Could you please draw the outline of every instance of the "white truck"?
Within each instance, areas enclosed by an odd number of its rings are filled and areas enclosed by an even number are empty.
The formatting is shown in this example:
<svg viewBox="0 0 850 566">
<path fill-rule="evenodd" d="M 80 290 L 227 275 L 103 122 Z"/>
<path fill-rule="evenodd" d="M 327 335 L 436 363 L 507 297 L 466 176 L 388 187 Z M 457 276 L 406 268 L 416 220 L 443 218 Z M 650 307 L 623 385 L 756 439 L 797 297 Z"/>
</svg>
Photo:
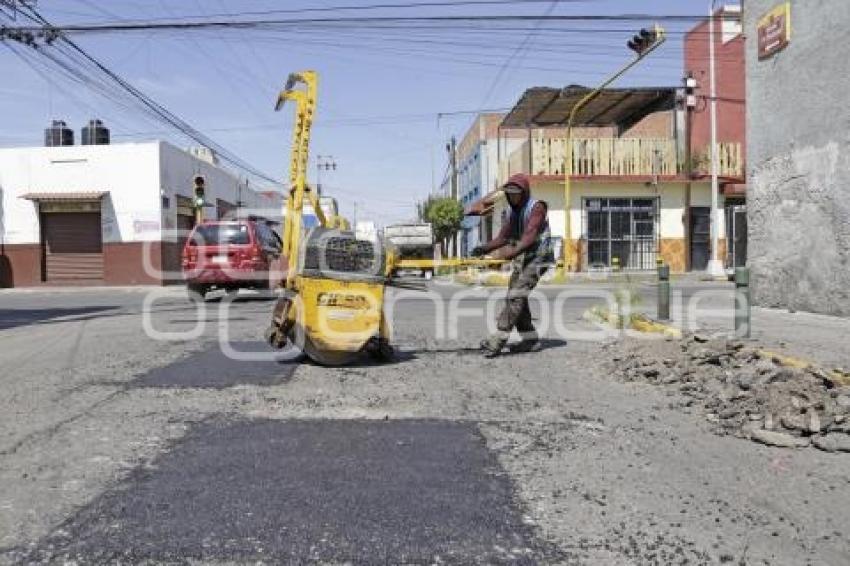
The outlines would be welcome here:
<svg viewBox="0 0 850 566">
<path fill-rule="evenodd" d="M 433 260 L 435 247 L 433 231 L 430 223 L 405 223 L 386 226 L 383 230 L 384 241 L 395 249 L 398 258 L 408 260 Z M 423 267 L 396 270 L 392 275 L 398 276 L 413 275 L 420 276 L 430 280 L 433 275 L 433 267 Z"/>
</svg>

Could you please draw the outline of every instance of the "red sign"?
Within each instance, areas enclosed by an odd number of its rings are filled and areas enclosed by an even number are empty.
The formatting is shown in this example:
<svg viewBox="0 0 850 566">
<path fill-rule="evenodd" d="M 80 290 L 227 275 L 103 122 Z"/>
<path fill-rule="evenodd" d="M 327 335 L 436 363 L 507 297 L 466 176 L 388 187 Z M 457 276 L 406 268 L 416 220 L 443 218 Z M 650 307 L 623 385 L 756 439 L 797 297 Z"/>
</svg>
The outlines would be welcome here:
<svg viewBox="0 0 850 566">
<path fill-rule="evenodd" d="M 771 10 L 760 19 L 757 27 L 758 37 L 758 55 L 759 59 L 764 59 L 770 57 L 783 49 L 790 43 L 791 31 L 790 8 L 790 2 L 786 2 Z"/>
</svg>

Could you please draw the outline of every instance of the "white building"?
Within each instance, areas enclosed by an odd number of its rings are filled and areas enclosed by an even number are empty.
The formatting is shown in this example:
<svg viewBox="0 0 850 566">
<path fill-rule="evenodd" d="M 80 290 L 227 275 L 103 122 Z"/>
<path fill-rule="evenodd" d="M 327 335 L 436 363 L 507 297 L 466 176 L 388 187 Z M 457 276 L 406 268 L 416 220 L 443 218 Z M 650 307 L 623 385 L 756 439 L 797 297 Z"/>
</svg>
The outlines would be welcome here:
<svg viewBox="0 0 850 566">
<path fill-rule="evenodd" d="M 164 141 L 104 145 L 4 148 L 0 152 L 0 286 L 23 286 L 49 283 L 126 284 L 159 284 L 179 278 L 181 245 L 195 221 L 192 204 L 194 176 L 201 175 L 205 178 L 205 218 L 221 218 L 237 209 L 280 221 L 281 199 L 277 194 L 255 192 L 233 173 L 214 164 L 214 160 L 199 158 Z"/>
</svg>

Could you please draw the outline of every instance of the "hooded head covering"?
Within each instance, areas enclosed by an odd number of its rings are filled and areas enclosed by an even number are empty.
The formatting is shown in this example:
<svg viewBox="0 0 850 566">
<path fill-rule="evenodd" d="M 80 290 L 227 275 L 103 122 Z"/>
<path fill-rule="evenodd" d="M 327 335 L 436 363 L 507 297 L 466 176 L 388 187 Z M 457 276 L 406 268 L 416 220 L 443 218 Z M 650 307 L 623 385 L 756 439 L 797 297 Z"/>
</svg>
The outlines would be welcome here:
<svg viewBox="0 0 850 566">
<path fill-rule="evenodd" d="M 525 206 L 530 197 L 530 182 L 527 174 L 519 173 L 511 176 L 502 188 L 507 193 L 517 190 L 513 187 L 518 187 L 520 191 L 521 197 L 520 202 L 516 206 L 511 205 L 512 208 L 519 210 Z"/>
</svg>

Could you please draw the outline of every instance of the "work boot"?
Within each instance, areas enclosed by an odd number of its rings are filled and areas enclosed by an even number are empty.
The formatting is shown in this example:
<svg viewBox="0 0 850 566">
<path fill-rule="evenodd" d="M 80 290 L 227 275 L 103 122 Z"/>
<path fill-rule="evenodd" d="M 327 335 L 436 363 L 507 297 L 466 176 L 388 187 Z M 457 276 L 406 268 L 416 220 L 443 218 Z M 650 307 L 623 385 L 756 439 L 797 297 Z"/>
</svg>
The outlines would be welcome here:
<svg viewBox="0 0 850 566">
<path fill-rule="evenodd" d="M 542 350 L 543 348 L 542 342 L 537 338 L 533 338 L 529 339 L 524 339 L 517 343 L 510 345 L 509 349 L 511 353 L 521 353 L 538 352 Z"/>
<path fill-rule="evenodd" d="M 502 354 L 502 350 L 508 340 L 499 335 L 494 335 L 486 339 L 482 340 L 480 346 L 483 352 L 484 357 L 488 359 L 497 357 Z"/>
</svg>

